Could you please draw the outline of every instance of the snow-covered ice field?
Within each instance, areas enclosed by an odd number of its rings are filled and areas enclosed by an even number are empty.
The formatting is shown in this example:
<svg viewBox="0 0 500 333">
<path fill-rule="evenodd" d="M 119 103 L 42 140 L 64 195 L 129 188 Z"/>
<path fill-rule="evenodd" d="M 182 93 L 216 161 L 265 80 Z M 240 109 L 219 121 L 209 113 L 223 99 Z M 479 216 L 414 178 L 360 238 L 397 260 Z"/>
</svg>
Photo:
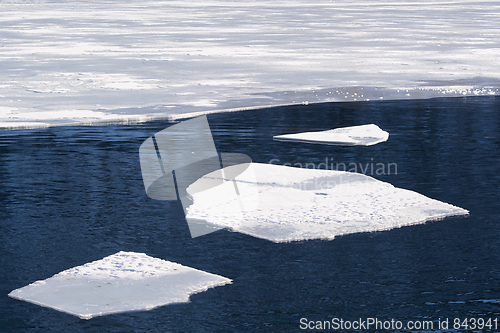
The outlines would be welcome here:
<svg viewBox="0 0 500 333">
<path fill-rule="evenodd" d="M 330 1 L 188 1 L 33 1 L 28 5 L 8 0 L 2 0 L 0 6 L 0 128 L 36 127 L 62 124 L 142 121 L 157 118 L 180 118 L 202 113 L 267 106 L 318 102 L 500 94 L 500 3 L 496 1 Z"/>
</svg>

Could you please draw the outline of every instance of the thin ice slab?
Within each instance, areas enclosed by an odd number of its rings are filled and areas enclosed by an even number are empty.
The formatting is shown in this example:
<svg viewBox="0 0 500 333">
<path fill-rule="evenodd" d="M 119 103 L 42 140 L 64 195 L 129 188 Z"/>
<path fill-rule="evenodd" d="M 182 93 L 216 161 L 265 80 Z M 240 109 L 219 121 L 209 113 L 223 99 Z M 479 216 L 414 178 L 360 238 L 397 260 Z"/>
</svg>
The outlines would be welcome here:
<svg viewBox="0 0 500 333">
<path fill-rule="evenodd" d="M 48 307 L 77 316 L 84 319 L 115 313 L 142 310 L 149 310 L 163 305 L 175 303 L 188 302 L 191 294 L 202 292 L 214 287 L 232 283 L 230 279 L 164 260 L 148 256 L 142 253 L 126 252 L 122 251 L 97 261 L 63 271 L 45 280 L 35 282 L 29 285 L 11 292 L 10 297 Z"/>
<path fill-rule="evenodd" d="M 209 174 L 201 178 L 187 189 L 193 200 L 186 217 L 205 221 L 209 224 L 276 242 L 284 242 L 313 239 L 332 239 L 336 236 L 361 232 L 371 232 L 390 229 L 422 223 L 451 216 L 468 214 L 467 210 L 433 199 L 409 190 L 397 188 L 392 185 L 362 174 L 332 170 L 307 169 L 268 164 L 252 163 L 243 170 L 242 166 L 233 166 L 223 169 L 225 175 L 237 175 L 233 178 L 224 180 L 223 184 L 200 191 L 195 190 L 202 187 L 199 183 L 211 178 L 218 177 L 217 173 Z"/>
<path fill-rule="evenodd" d="M 389 132 L 384 131 L 374 124 L 339 128 L 325 131 L 308 132 L 275 136 L 272 139 L 279 141 L 288 141 L 334 145 L 341 145 L 352 146 L 357 145 L 370 146 L 382 142 L 387 141 L 389 137 Z"/>
</svg>

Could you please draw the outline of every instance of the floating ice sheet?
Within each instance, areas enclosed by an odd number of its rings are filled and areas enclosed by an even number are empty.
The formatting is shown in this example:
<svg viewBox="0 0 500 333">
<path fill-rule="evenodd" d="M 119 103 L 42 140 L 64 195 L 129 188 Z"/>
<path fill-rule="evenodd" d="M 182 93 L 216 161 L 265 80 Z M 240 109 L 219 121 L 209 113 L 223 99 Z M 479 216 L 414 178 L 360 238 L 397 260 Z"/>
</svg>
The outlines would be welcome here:
<svg viewBox="0 0 500 333">
<path fill-rule="evenodd" d="M 181 119 L 212 112 L 269 106 L 326 102 L 424 98 L 452 96 L 498 95 L 500 91 L 500 36 L 497 32 L 500 9 L 496 0 L 418 1 L 334 0 L 257 1 L 195 0 L 187 2 L 154 0 L 146 1 L 133 0 L 120 2 L 72 0 L 30 1 L 1 0 L 0 33 L 3 37 L 0 52 L 0 127 L 12 128 L 39 127 L 68 124 L 126 123 L 162 118 Z"/>
<path fill-rule="evenodd" d="M 289 141 L 335 145 L 362 145 L 367 146 L 374 145 L 381 142 L 388 141 L 389 133 L 380 129 L 377 125 L 371 124 L 366 125 L 338 128 L 326 131 L 308 132 L 275 136 L 272 139 L 280 141 Z"/>
<path fill-rule="evenodd" d="M 237 173 L 237 176 L 217 186 L 199 192 L 195 190 L 203 186 L 199 184 L 217 177 L 215 173 L 209 174 L 201 178 L 187 189 L 193 200 L 193 204 L 188 208 L 186 217 L 205 221 L 210 224 L 276 242 L 285 242 L 312 239 L 332 239 L 338 235 L 386 230 L 451 216 L 468 214 L 467 210 L 434 200 L 412 191 L 398 188 L 363 174 L 331 170 L 306 169 L 275 165 L 252 163 L 243 171 L 233 172 L 238 166 L 233 166 L 223 169 L 225 175 Z"/>
<path fill-rule="evenodd" d="M 97 261 L 63 271 L 45 280 L 35 282 L 29 285 L 11 292 L 9 296 L 17 299 L 52 308 L 86 319 L 107 314 L 139 310 L 148 310 L 164 305 L 173 303 L 188 302 L 191 294 L 202 292 L 210 288 L 231 283 L 230 279 L 171 262 L 151 257 L 142 253 L 126 252 L 122 251 Z"/>
</svg>

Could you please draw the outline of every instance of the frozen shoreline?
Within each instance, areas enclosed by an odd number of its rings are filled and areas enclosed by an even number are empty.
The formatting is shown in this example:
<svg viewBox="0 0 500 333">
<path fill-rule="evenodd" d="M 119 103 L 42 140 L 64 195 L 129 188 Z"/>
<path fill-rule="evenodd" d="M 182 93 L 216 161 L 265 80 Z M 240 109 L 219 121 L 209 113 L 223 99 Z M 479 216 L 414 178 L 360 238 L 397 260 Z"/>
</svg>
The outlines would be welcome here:
<svg viewBox="0 0 500 333">
<path fill-rule="evenodd" d="M 275 106 L 328 102 L 492 95 L 500 95 L 500 36 L 498 24 L 500 5 L 494 1 L 472 2 L 468 1 L 415 3 L 407 1 L 391 2 L 367 1 L 334 3 L 330 1 L 264 2 L 215 1 L 183 3 L 152 1 L 143 2 L 129 1 L 112 4 L 102 1 L 82 2 L 45 1 L 37 8 L 2 6 L 0 34 L 5 37 L 0 52 L 0 128 L 29 128 L 59 125 L 129 123 L 158 119 L 181 119 L 214 112 L 224 112 Z"/>
</svg>

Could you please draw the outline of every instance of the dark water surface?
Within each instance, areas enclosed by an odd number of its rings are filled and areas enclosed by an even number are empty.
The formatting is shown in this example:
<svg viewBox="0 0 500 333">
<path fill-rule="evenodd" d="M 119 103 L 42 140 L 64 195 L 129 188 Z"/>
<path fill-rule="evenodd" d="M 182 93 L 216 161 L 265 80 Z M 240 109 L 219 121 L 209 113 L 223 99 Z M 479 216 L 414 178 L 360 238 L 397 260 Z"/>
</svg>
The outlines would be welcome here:
<svg viewBox="0 0 500 333">
<path fill-rule="evenodd" d="M 393 184 L 469 210 L 471 216 L 447 219 L 389 231 L 348 235 L 329 241 L 308 241 L 279 244 L 223 230 L 191 240 L 180 203 L 151 200 L 144 193 L 137 150 L 144 140 L 172 123 L 158 122 L 130 126 L 60 127 L 38 130 L 1 131 L 0 137 L 0 332 L 168 332 L 300 331 L 300 319 L 319 320 L 368 318 L 408 320 L 455 318 L 500 318 L 500 97 L 337 103 L 278 108 L 208 116 L 218 151 L 246 153 L 256 162 L 281 164 L 288 163 L 363 163 L 397 163 L 397 173 L 372 176 Z M 165 306 L 149 311 L 111 315 L 87 320 L 7 297 L 9 291 L 49 277 L 63 270 L 108 256 L 121 250 L 140 252 L 234 279 L 232 284 L 192 296 L 190 303 Z M 357 125 L 374 123 L 390 133 L 389 141 L 370 147 L 343 147 L 272 141 L 273 135 Z"/>
</svg>

